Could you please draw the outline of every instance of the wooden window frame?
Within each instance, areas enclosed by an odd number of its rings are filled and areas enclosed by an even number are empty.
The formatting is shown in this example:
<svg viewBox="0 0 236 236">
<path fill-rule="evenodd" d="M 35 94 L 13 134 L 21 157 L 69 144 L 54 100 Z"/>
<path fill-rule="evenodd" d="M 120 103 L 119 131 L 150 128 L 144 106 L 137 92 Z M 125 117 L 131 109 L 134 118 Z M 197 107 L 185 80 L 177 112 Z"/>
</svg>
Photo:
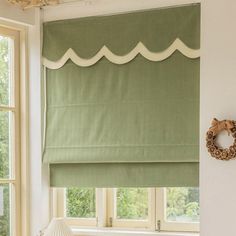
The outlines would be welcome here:
<svg viewBox="0 0 236 236">
<path fill-rule="evenodd" d="M 15 186 L 15 199 L 11 199 L 14 201 L 13 206 L 15 213 L 13 224 L 14 225 L 12 233 L 13 236 L 30 236 L 29 207 L 30 202 L 29 187 L 29 173 L 28 150 L 29 145 L 28 124 L 28 76 L 27 39 L 27 35 L 28 27 L 0 19 L 0 35 L 14 39 L 14 102 L 13 107 L 10 103 L 10 107 L 1 106 L 1 110 L 3 110 L 14 111 L 15 138 L 14 143 L 15 164 L 14 168 L 15 174 L 14 179 L 10 180 Z M 4 180 L 0 180 L 0 184 L 6 181 Z"/>
<path fill-rule="evenodd" d="M 156 188 L 156 226 L 157 230 L 160 226 L 160 230 L 163 231 L 167 231 L 186 232 L 199 232 L 199 223 L 195 223 L 175 222 L 171 222 L 166 220 L 166 212 L 165 208 L 166 204 L 166 189 L 164 188 Z"/>
<path fill-rule="evenodd" d="M 121 219 L 117 219 L 116 214 L 116 194 L 117 188 L 112 188 L 114 189 L 108 189 L 108 218 L 110 222 L 110 226 L 112 227 L 127 228 L 136 228 L 147 229 L 151 229 L 155 230 L 155 189 L 153 188 L 148 188 L 148 219 L 146 220 L 139 220 Z"/>
<path fill-rule="evenodd" d="M 20 81 L 19 59 L 20 55 L 19 53 L 20 43 L 20 39 L 19 32 L 5 27 L 0 27 L 0 35 L 8 38 L 12 40 L 12 50 L 10 53 L 12 54 L 11 63 L 10 73 L 11 75 L 9 79 L 11 84 L 10 100 L 8 105 L 0 105 L 0 110 L 4 112 L 8 112 L 12 114 L 12 120 L 8 122 L 12 123 L 12 133 L 8 135 L 10 135 L 13 142 L 10 159 L 10 163 L 9 170 L 11 174 L 8 179 L 0 179 L 0 184 L 9 184 L 10 196 L 9 202 L 10 206 L 10 224 L 11 235 L 18 236 L 18 232 L 20 232 L 21 226 L 20 222 L 18 220 L 20 216 L 21 209 L 20 204 L 20 178 L 21 174 L 20 169 L 20 116 L 20 86 L 19 79 Z"/>
<path fill-rule="evenodd" d="M 115 188 L 100 188 L 96 189 L 96 218 L 92 219 L 74 218 L 65 218 L 65 189 L 61 188 L 53 188 L 52 193 L 53 217 L 64 217 L 68 224 L 68 225 L 76 227 L 106 227 L 123 229 L 140 230 L 144 229 L 147 230 L 156 231 L 187 232 L 199 232 L 199 223 L 192 223 L 172 222 L 166 221 L 165 211 L 166 201 L 165 192 L 165 188 L 149 188 L 149 215 L 148 220 L 136 220 L 116 219 L 115 198 Z"/>
<path fill-rule="evenodd" d="M 100 200 L 101 202 L 100 195 L 101 194 L 96 188 L 96 217 L 94 218 L 81 218 L 67 217 L 66 214 L 66 192 L 65 188 L 57 188 L 59 189 L 54 188 L 53 190 L 52 188 L 53 204 L 53 217 L 61 217 L 65 219 L 68 225 L 77 227 L 79 226 L 96 227 L 98 224 L 98 215 L 97 215 L 99 211 L 98 209 L 99 205 Z"/>
</svg>

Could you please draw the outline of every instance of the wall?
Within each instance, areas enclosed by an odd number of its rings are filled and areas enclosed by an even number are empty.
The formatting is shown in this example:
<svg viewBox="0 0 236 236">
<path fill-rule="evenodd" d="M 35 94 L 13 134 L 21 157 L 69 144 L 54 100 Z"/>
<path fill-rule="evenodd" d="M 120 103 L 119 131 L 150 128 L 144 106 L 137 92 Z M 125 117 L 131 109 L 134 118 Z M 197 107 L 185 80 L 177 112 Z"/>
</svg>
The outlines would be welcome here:
<svg viewBox="0 0 236 236">
<path fill-rule="evenodd" d="M 29 146 L 30 168 L 30 195 L 31 193 L 30 201 L 30 236 L 35 236 L 39 234 L 39 232 L 45 225 L 43 224 L 44 220 L 49 220 L 48 217 L 49 212 L 48 207 L 48 202 L 45 203 L 44 196 L 48 194 L 48 189 L 43 192 L 42 157 L 42 149 L 41 122 L 41 13 L 39 9 L 35 9 L 35 23 L 33 27 L 29 27 L 28 30 L 29 38 L 28 36 L 29 50 L 29 140 L 30 138 Z M 45 208 L 47 209 L 45 214 Z"/>
<path fill-rule="evenodd" d="M 11 4 L 5 0 L 0 0 L 0 19 L 8 20 L 9 21 L 23 24 L 30 25 L 34 25 L 35 17 L 35 13 L 33 9 L 26 11 L 24 11 L 17 6 L 15 6 Z"/>
<path fill-rule="evenodd" d="M 201 198 L 201 236 L 232 236 L 236 235 L 236 186 L 235 182 L 236 178 L 236 161 L 223 162 L 215 160 L 209 157 L 205 147 L 205 131 L 209 128 L 212 118 L 216 117 L 220 119 L 236 119 L 236 48 L 235 44 L 236 40 L 236 29 L 235 25 L 236 21 L 236 0 L 204 0 L 202 3 L 202 34 L 201 57 L 201 150 L 201 159 L 200 174 L 201 180 L 200 184 Z"/>
<path fill-rule="evenodd" d="M 166 7 L 176 5 L 194 3 L 202 1 L 200 0 L 142 0 L 118 0 L 120 1 L 112 0 L 84 0 L 77 2 L 73 2 L 51 7 L 51 6 L 44 8 L 44 21 L 50 21 L 63 19 L 83 17 L 87 16 L 104 15 L 139 10 L 155 8 Z"/>
</svg>

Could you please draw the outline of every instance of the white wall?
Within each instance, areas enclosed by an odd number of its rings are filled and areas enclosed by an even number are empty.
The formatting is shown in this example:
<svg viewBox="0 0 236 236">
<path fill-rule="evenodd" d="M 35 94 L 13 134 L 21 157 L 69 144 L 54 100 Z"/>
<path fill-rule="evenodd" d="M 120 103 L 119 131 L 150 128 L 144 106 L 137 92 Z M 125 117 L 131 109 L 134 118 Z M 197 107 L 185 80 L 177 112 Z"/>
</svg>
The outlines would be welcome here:
<svg viewBox="0 0 236 236">
<path fill-rule="evenodd" d="M 30 201 L 30 236 L 36 236 L 43 227 L 44 211 L 44 205 L 42 189 L 42 149 L 41 122 L 41 17 L 40 10 L 36 8 L 35 13 L 35 25 L 28 28 L 29 58 L 29 141 L 30 173 Z M 44 218 L 48 219 L 47 216 Z"/>
<path fill-rule="evenodd" d="M 7 20 L 14 22 L 20 23 L 28 25 L 34 25 L 35 18 L 34 11 L 33 9 L 25 11 L 24 11 L 17 6 L 15 6 L 5 0 L 0 0 L 0 19 Z"/>
<path fill-rule="evenodd" d="M 209 157 L 205 147 L 205 134 L 210 125 L 212 118 L 216 117 L 220 119 L 232 119 L 236 120 L 236 13 L 236 0 L 204 0 L 202 3 L 202 29 L 201 62 L 201 153 L 201 162 L 200 173 L 201 181 L 200 185 L 201 195 L 201 236 L 232 236 L 236 235 L 236 161 L 223 162 L 215 160 Z"/>
<path fill-rule="evenodd" d="M 56 6 L 50 6 L 44 8 L 44 21 L 50 21 L 63 19 L 83 17 L 87 16 L 104 15 L 139 10 L 164 7 L 176 5 L 194 3 L 202 1 L 200 0 L 118 0 L 120 1 L 112 0 L 82 0 L 82 1 L 63 4 Z"/>
</svg>

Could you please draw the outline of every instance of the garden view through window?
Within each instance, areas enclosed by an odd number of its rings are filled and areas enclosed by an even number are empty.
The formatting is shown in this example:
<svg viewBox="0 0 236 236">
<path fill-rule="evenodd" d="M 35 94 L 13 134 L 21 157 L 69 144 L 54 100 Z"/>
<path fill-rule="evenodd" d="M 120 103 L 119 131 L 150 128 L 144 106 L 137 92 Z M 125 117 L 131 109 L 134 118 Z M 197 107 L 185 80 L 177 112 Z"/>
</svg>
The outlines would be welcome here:
<svg viewBox="0 0 236 236">
<path fill-rule="evenodd" d="M 160 202 L 157 204 L 158 201 L 162 201 L 164 211 L 163 213 L 165 222 L 182 223 L 199 223 L 199 189 L 192 187 L 179 187 L 173 188 L 163 188 L 163 198 L 158 196 L 154 197 L 157 206 Z M 115 218 L 120 221 L 148 221 L 150 218 L 150 212 L 154 210 L 155 213 L 155 207 L 150 204 L 150 188 L 117 188 L 112 190 L 114 194 L 110 196 L 106 194 L 106 202 L 112 196 L 114 204 L 112 205 Z M 66 188 L 66 216 L 70 218 L 96 218 L 96 204 L 101 204 L 96 197 L 96 188 Z M 151 193 L 155 192 L 155 188 Z M 156 211 L 159 211 L 158 207 Z"/>
<path fill-rule="evenodd" d="M 15 53 L 17 49 L 17 44 L 18 34 L 16 31 L 10 30 L 0 27 L 0 236 L 14 236 L 18 234 L 15 229 L 17 228 L 16 216 L 18 207 L 16 204 L 16 196 L 18 193 L 18 183 L 17 167 L 16 163 L 18 159 L 17 143 L 19 143 L 17 133 L 19 132 L 18 127 L 18 108 L 17 101 L 19 100 L 17 97 L 18 89 L 16 79 L 17 75 L 16 68 L 16 62 L 18 62 L 15 56 Z"/>
<path fill-rule="evenodd" d="M 66 193 L 66 213 L 67 217 L 80 218 L 95 218 L 96 216 L 96 193 L 95 188 L 67 188 Z"/>
<path fill-rule="evenodd" d="M 13 41 L 10 37 L 0 36 L 0 236 L 11 236 L 13 227 L 10 222 L 13 216 L 12 207 L 12 203 L 11 199 L 14 199 L 14 196 L 11 196 L 15 185 L 11 183 L 14 178 L 13 167 L 13 153 L 13 134 L 14 136 L 13 127 L 13 118 L 14 114 L 10 107 L 14 105 L 13 103 L 12 88 L 12 70 L 13 66 L 12 62 L 13 52 Z"/>
<path fill-rule="evenodd" d="M 186 188 L 182 187 L 184 188 L 166 188 L 166 221 L 183 222 L 199 222 L 199 189 L 197 188 Z"/>
<path fill-rule="evenodd" d="M 148 218 L 148 189 L 146 188 L 118 188 L 116 191 L 116 215 L 117 219 L 127 219 L 144 220 Z"/>
</svg>

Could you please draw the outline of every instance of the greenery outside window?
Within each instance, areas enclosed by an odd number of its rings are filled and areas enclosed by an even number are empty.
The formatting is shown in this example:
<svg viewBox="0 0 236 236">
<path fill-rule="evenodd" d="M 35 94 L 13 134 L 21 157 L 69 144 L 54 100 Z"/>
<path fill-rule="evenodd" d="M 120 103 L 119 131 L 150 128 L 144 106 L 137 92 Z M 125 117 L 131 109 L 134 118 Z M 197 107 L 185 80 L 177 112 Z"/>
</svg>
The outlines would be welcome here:
<svg viewBox="0 0 236 236">
<path fill-rule="evenodd" d="M 116 227 L 123 228 L 135 228 L 162 231 L 180 231 L 199 232 L 199 188 L 182 187 L 184 188 L 109 188 L 105 189 L 101 188 L 97 189 L 91 188 L 71 188 L 63 189 L 53 188 L 53 195 L 55 205 L 54 213 L 54 217 L 65 217 L 69 224 L 73 226 Z"/>
<path fill-rule="evenodd" d="M 20 235 L 20 223 L 19 219 L 20 211 L 20 118 L 19 120 L 20 112 L 20 104 L 19 65 L 19 32 L 11 29 L 0 27 L 0 236 L 16 236 Z"/>
</svg>

